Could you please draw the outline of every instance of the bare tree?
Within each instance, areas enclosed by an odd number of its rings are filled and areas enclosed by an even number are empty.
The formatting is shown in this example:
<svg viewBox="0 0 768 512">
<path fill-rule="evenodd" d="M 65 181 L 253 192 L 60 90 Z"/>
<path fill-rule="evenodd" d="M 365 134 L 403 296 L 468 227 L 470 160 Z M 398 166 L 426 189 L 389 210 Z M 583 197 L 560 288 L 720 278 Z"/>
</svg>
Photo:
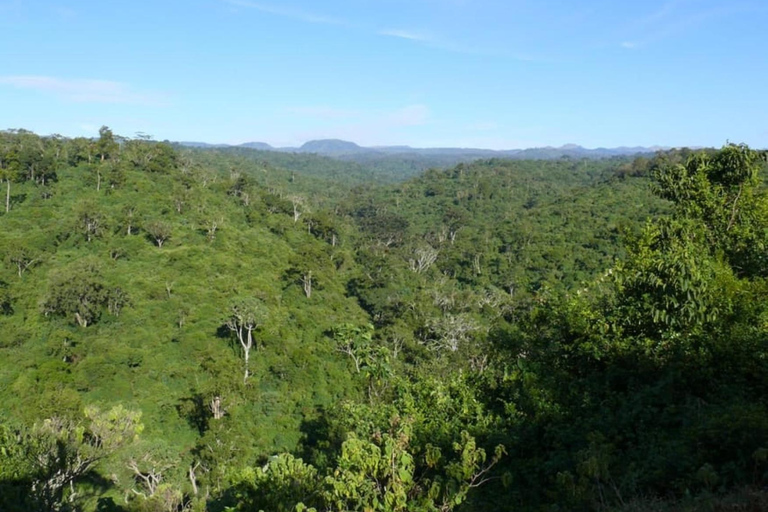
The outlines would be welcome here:
<svg viewBox="0 0 768 512">
<path fill-rule="evenodd" d="M 208 219 L 203 222 L 203 229 L 205 229 L 208 241 L 213 242 L 215 238 L 217 232 L 223 222 L 223 218 L 219 217 L 221 218 L 215 219 Z"/>
<path fill-rule="evenodd" d="M 135 480 L 141 484 L 142 491 L 131 490 L 136 494 L 145 498 L 154 496 L 163 479 L 162 473 L 165 468 L 158 468 L 156 463 L 147 454 L 143 458 L 143 462 L 148 464 L 149 468 L 145 470 L 140 469 L 139 463 L 134 459 L 130 459 L 127 466 L 134 474 Z"/>
<path fill-rule="evenodd" d="M 181 214 L 187 202 L 187 195 L 185 191 L 180 191 L 173 195 L 173 200 L 174 208 L 177 213 Z"/>
<path fill-rule="evenodd" d="M 227 321 L 226 325 L 236 336 L 243 350 L 245 364 L 244 377 L 243 382 L 246 383 L 249 373 L 249 362 L 250 352 L 254 345 L 253 331 L 262 325 L 266 322 L 267 314 L 266 307 L 260 299 L 250 298 L 238 302 L 231 306 L 230 315 Z"/>
<path fill-rule="evenodd" d="M 182 307 L 178 310 L 177 315 L 177 324 L 180 329 L 183 328 L 184 325 L 189 314 L 189 310 L 185 307 Z"/>
<path fill-rule="evenodd" d="M 188 475 L 193 489 L 193 493 L 196 497 L 199 493 L 198 486 L 198 481 L 196 471 L 200 466 L 202 464 L 198 461 L 197 463 L 189 468 Z"/>
<path fill-rule="evenodd" d="M 209 406 L 215 420 L 219 420 L 223 418 L 227 411 L 223 407 L 221 397 L 217 395 L 213 397 Z"/>
<path fill-rule="evenodd" d="M 393 359 L 397 359 L 404 345 L 405 339 L 402 335 L 398 334 L 393 334 L 388 340 L 392 346 L 391 350 Z"/>
<path fill-rule="evenodd" d="M 476 253 L 473 258 L 472 265 L 474 271 L 476 275 L 481 275 L 482 273 L 481 260 L 482 254 L 480 253 Z"/>
<path fill-rule="evenodd" d="M 428 320 L 427 325 L 429 336 L 423 343 L 430 348 L 437 351 L 442 351 L 447 350 L 455 352 L 470 339 L 473 334 L 481 330 L 481 326 L 474 320 L 466 314 L 446 314 L 440 317 Z"/>
<path fill-rule="evenodd" d="M 301 280 L 303 287 L 304 292 L 307 298 L 310 298 L 312 293 L 312 271 L 308 271 L 302 275 Z"/>
<path fill-rule="evenodd" d="M 290 197 L 291 202 L 293 207 L 293 215 L 294 223 L 298 222 L 299 219 L 304 212 L 302 210 L 305 206 L 305 199 L 301 196 L 297 196 L 295 195 Z"/>
<path fill-rule="evenodd" d="M 409 260 L 411 270 L 420 274 L 427 270 L 436 261 L 439 251 L 430 246 L 426 246 L 417 249 L 413 258 Z"/>
</svg>

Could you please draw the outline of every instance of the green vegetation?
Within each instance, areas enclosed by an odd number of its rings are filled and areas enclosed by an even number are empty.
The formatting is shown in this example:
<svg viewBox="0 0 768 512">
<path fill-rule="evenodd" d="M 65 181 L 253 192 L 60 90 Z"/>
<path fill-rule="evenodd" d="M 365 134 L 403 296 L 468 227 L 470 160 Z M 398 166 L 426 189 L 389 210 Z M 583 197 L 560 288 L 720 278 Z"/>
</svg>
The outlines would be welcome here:
<svg viewBox="0 0 768 512">
<path fill-rule="evenodd" d="M 178 149 L 166 143 L 118 137 L 104 126 L 97 140 L 38 136 L 23 130 L 0 132 L 0 171 L 5 199 L 0 217 L 0 505 L 2 511 L 236 511 L 725 510 L 764 506 L 768 469 L 768 287 L 768 197 L 763 185 L 764 155 L 739 145 L 706 152 L 673 151 L 647 159 L 484 160 L 426 172 L 403 183 L 392 177 L 371 184 L 371 168 L 310 155 L 283 155 L 271 162 L 254 150 Z"/>
</svg>

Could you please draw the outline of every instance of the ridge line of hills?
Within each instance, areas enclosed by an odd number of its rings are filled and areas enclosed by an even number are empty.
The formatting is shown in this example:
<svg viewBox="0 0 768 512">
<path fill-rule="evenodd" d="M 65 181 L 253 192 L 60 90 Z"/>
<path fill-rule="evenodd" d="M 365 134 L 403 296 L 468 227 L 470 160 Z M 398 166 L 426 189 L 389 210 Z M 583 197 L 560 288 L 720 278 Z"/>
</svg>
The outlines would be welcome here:
<svg viewBox="0 0 768 512">
<path fill-rule="evenodd" d="M 669 148 L 660 146 L 644 147 L 587 148 L 574 144 L 568 144 L 558 147 L 549 146 L 520 149 L 497 150 L 474 148 L 421 148 L 404 145 L 363 147 L 354 142 L 337 139 L 310 140 L 299 147 L 275 147 L 265 142 L 249 142 L 237 145 L 223 144 L 212 144 L 203 142 L 185 141 L 178 142 L 180 146 L 199 148 L 245 148 L 258 150 L 291 153 L 311 153 L 334 157 L 352 157 L 366 155 L 379 155 L 457 156 L 487 158 L 497 157 L 527 159 L 540 159 L 559 158 L 563 156 L 597 158 L 652 153 Z"/>
</svg>

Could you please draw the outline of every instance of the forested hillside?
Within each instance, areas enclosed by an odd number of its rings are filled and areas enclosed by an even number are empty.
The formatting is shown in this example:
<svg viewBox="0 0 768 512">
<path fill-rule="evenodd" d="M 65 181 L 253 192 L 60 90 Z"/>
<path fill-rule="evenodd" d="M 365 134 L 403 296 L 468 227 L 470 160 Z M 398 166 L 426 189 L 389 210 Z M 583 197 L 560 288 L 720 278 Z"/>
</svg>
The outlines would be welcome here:
<svg viewBox="0 0 768 512">
<path fill-rule="evenodd" d="M 767 508 L 768 458 L 768 288 L 768 203 L 763 185 L 765 155 L 735 144 L 709 152 L 678 151 L 640 159 L 484 160 L 426 172 L 400 184 L 367 166 L 305 155 L 284 155 L 271 161 L 255 150 L 178 148 L 150 140 L 121 138 L 104 126 L 98 139 L 43 137 L 24 131 L 0 132 L 0 177 L 4 189 L 0 229 L 0 511 L 229 511 L 736 510 Z"/>
</svg>

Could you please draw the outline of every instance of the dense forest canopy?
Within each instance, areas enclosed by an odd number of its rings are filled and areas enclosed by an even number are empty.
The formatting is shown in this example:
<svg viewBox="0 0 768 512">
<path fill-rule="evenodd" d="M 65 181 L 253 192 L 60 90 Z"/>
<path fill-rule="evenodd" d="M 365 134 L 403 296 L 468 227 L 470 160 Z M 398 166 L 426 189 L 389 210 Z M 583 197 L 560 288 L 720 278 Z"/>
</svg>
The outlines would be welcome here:
<svg viewBox="0 0 768 512">
<path fill-rule="evenodd" d="M 268 156 L 252 149 L 188 149 L 142 137 L 125 139 L 104 126 L 96 139 L 41 136 L 22 130 L 0 132 L 0 417 L 0 509 L 10 511 L 250 511 L 711 510 L 758 510 L 768 508 L 768 302 L 768 198 L 764 184 L 765 155 L 740 144 L 702 151 L 676 150 L 638 158 L 527 160 L 485 159 L 415 174 L 412 161 L 370 165 L 310 155 Z"/>
</svg>

